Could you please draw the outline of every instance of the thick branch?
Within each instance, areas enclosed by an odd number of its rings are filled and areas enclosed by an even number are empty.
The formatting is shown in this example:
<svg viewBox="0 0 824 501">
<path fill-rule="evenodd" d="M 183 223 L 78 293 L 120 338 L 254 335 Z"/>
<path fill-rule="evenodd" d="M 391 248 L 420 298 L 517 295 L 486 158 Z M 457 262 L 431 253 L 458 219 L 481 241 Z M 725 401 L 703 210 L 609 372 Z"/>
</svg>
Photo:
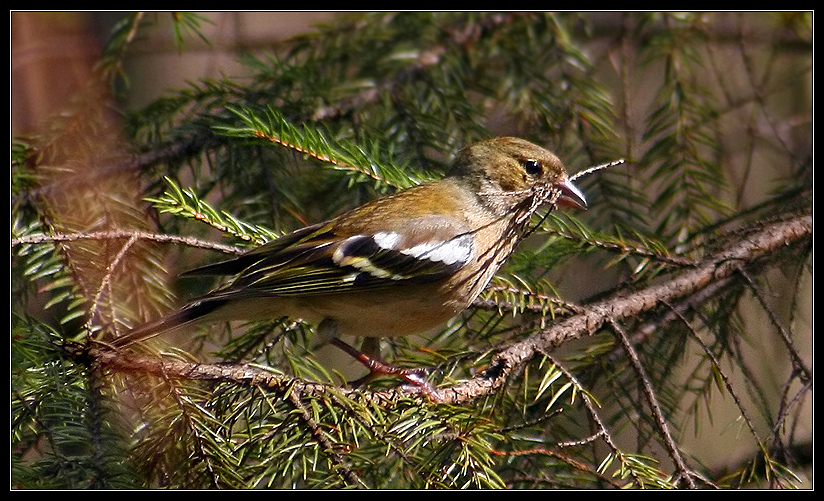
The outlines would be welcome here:
<svg viewBox="0 0 824 501">
<path fill-rule="evenodd" d="M 620 295 L 583 307 L 579 313 L 559 321 L 523 341 L 514 344 L 494 357 L 489 367 L 479 375 L 467 382 L 440 390 L 446 402 L 460 402 L 480 397 L 503 385 L 511 374 L 517 373 L 522 366 L 538 353 L 550 351 L 567 342 L 596 332 L 608 321 L 620 322 L 651 310 L 664 303 L 671 303 L 695 293 L 718 281 L 726 279 L 742 267 L 746 267 L 777 251 L 812 235 L 812 215 L 808 215 L 767 226 L 704 260 L 698 266 L 666 282 L 624 295 Z"/>
<path fill-rule="evenodd" d="M 405 394 L 402 390 L 392 390 L 373 393 L 369 394 L 359 390 L 332 388 L 329 384 L 315 383 L 288 376 L 253 365 L 241 364 L 224 364 L 218 363 L 206 364 L 187 362 L 177 358 L 153 356 L 121 351 L 101 345 L 91 349 L 87 354 L 93 363 L 108 369 L 126 373 L 133 372 L 167 378 L 219 382 L 228 382 L 259 387 L 265 390 L 283 394 L 293 391 L 305 396 L 318 395 L 332 391 L 339 394 L 353 398 L 365 397 L 377 402 L 389 403 L 397 400 Z M 77 344 L 67 347 L 67 352 L 74 357 L 82 356 L 85 349 Z"/>
<path fill-rule="evenodd" d="M 716 282 L 725 280 L 742 268 L 754 265 L 761 259 L 812 236 L 812 216 L 808 215 L 767 226 L 704 260 L 695 267 L 665 282 L 629 294 L 619 295 L 582 307 L 579 312 L 554 324 L 522 341 L 515 343 L 495 356 L 488 368 L 472 379 L 453 386 L 439 389 L 445 403 L 457 404 L 484 397 L 505 384 L 510 376 L 518 373 L 527 362 L 539 353 L 550 351 L 571 340 L 595 333 L 607 322 L 620 322 L 695 293 Z M 372 392 L 361 390 L 343 390 L 284 376 L 254 366 L 231 364 L 195 364 L 177 360 L 127 354 L 101 347 L 93 350 L 91 355 L 98 364 L 119 371 L 135 371 L 186 379 L 235 382 L 241 384 L 255 385 L 274 391 L 298 391 L 304 394 L 318 394 L 331 391 L 354 398 L 365 398 L 385 403 L 394 401 L 404 394 L 399 390 Z"/>
</svg>

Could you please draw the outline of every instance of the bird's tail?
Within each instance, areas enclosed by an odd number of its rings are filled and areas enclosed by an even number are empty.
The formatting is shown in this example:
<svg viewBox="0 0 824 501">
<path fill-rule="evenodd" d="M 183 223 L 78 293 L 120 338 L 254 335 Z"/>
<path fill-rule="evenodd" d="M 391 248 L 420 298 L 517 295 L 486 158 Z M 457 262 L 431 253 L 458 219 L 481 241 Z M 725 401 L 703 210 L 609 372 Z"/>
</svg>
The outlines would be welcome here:
<svg viewBox="0 0 824 501">
<path fill-rule="evenodd" d="M 116 339 L 110 343 L 114 347 L 121 348 L 131 344 L 151 338 L 155 336 L 196 322 L 206 316 L 212 313 L 225 304 L 228 300 L 216 300 L 212 299 L 193 302 L 185 306 L 181 309 L 157 320 L 147 323 Z"/>
</svg>

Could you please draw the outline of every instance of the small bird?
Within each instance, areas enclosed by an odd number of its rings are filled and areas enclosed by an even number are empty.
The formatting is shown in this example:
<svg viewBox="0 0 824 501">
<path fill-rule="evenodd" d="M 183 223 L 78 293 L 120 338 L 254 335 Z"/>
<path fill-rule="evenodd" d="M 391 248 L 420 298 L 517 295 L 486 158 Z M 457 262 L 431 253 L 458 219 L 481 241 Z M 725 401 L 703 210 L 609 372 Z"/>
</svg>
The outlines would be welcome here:
<svg viewBox="0 0 824 501">
<path fill-rule="evenodd" d="M 456 155 L 450 170 L 443 179 L 425 183 L 359 206 L 333 219 L 296 230 L 230 260 L 191 270 L 183 275 L 216 275 L 234 278 L 166 317 L 135 329 L 111 343 L 117 348 L 195 323 L 234 320 L 269 319 L 287 317 L 316 325 L 320 335 L 364 364 L 373 373 L 393 374 L 404 379 L 433 396 L 437 394 L 416 370 L 395 368 L 363 353 L 340 340 L 340 336 L 389 337 L 423 333 L 443 324 L 469 306 L 509 257 L 525 233 L 532 215 L 543 205 L 587 208 L 585 196 L 569 181 L 564 165 L 551 151 L 516 137 L 498 137 L 471 144 Z"/>
</svg>

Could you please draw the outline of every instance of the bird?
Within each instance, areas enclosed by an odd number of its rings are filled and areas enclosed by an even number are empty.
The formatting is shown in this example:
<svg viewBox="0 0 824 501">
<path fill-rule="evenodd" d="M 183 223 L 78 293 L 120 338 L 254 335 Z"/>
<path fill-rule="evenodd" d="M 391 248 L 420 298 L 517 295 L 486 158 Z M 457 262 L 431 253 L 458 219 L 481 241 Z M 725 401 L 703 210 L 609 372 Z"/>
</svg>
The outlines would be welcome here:
<svg viewBox="0 0 824 501">
<path fill-rule="evenodd" d="M 341 337 L 383 338 L 425 333 L 444 324 L 470 306 L 524 238 L 534 213 L 543 206 L 587 209 L 587 202 L 582 192 L 571 182 L 563 164 L 553 152 L 524 139 L 506 136 L 480 140 L 458 151 L 443 179 L 426 182 L 366 203 L 329 220 L 295 230 L 236 257 L 183 272 L 183 276 L 228 276 L 223 284 L 168 315 L 134 329 L 110 343 L 117 349 L 160 334 L 198 324 L 231 320 L 258 320 L 288 317 L 315 325 L 321 337 L 349 354 L 374 373 L 393 374 L 437 399 L 437 392 L 418 370 L 397 368 L 342 342 Z"/>
</svg>

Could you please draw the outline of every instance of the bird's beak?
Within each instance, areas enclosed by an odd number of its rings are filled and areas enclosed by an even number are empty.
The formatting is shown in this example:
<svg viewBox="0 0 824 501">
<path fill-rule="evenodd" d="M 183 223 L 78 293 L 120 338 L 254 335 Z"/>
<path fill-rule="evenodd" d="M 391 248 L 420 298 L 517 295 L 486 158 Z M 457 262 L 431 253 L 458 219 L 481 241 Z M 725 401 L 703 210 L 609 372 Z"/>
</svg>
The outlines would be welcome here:
<svg viewBox="0 0 824 501">
<path fill-rule="evenodd" d="M 557 205 L 579 209 L 587 209 L 587 202 L 582 192 L 573 184 L 567 180 L 562 181 L 562 182 L 555 184 L 555 188 L 560 189 L 561 194 L 557 201 Z"/>
</svg>

